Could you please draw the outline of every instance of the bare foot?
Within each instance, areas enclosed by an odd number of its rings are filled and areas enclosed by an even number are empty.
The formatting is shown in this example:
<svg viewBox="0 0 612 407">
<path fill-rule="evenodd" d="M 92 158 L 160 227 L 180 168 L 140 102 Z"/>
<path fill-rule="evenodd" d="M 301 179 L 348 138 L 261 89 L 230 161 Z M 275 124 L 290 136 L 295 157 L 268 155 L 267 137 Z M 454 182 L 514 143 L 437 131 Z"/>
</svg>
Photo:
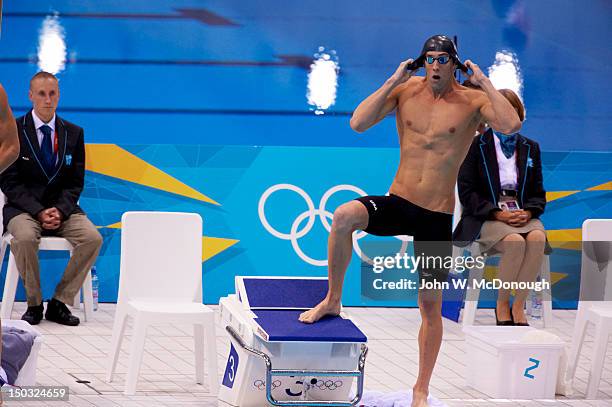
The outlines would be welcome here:
<svg viewBox="0 0 612 407">
<path fill-rule="evenodd" d="M 427 402 L 428 394 L 427 392 L 415 391 L 413 390 L 411 407 L 426 407 L 428 406 Z"/>
<path fill-rule="evenodd" d="M 300 315 L 299 320 L 304 323 L 313 323 L 317 321 L 323 317 L 327 315 L 339 315 L 341 310 L 340 302 L 332 302 L 326 298 L 313 308 L 309 310 L 304 312 Z"/>
</svg>

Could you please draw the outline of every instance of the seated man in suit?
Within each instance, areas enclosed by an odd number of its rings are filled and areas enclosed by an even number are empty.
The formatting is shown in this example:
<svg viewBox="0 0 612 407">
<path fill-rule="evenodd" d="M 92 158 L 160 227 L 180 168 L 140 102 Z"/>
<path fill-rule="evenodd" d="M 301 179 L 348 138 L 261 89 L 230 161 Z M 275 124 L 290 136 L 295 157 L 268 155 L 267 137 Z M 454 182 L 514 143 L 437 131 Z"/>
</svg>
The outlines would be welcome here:
<svg viewBox="0 0 612 407">
<path fill-rule="evenodd" d="M 29 94 L 33 109 L 24 116 L 17 119 L 20 147 L 19 158 L 0 177 L 0 189 L 7 196 L 3 211 L 5 229 L 14 236 L 10 246 L 26 291 L 28 307 L 22 319 L 33 325 L 38 324 L 44 316 L 39 272 L 38 249 L 41 236 L 58 236 L 67 239 L 74 247 L 73 253 L 52 299 L 48 302 L 45 319 L 62 324 L 74 326 L 79 324 L 79 318 L 73 316 L 65 304 L 72 305 L 76 294 L 80 289 L 87 274 L 97 258 L 102 242 L 102 237 L 77 204 L 84 185 L 85 155 L 83 129 L 56 116 L 55 112 L 59 101 L 59 89 L 57 77 L 47 72 L 39 72 L 31 78 Z"/>
</svg>

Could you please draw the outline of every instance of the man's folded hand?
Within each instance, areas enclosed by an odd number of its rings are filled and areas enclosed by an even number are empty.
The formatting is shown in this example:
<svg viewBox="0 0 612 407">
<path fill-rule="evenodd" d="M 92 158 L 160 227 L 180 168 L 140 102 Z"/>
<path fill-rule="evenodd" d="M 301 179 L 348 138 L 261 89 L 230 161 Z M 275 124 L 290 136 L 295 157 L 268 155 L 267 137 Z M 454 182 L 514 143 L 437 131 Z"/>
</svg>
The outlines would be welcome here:
<svg viewBox="0 0 612 407">
<path fill-rule="evenodd" d="M 48 230 L 54 230 L 58 229 L 61 224 L 61 220 L 62 216 L 60 211 L 57 208 L 53 207 L 49 208 L 43 210 L 38 213 L 37 218 L 41 224 L 42 228 Z"/>
</svg>

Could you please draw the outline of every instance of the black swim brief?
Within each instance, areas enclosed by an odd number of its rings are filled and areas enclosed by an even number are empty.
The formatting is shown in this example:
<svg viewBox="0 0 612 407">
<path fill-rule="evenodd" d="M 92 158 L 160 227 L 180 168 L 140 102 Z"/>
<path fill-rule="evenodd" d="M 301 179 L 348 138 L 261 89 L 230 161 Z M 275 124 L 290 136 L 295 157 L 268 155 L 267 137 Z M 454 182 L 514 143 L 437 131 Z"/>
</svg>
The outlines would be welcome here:
<svg viewBox="0 0 612 407">
<path fill-rule="evenodd" d="M 373 235 L 385 236 L 409 235 L 413 237 L 415 256 L 436 256 L 443 260 L 452 255 L 452 214 L 432 211 L 419 206 L 401 197 L 392 194 L 388 196 L 364 196 L 356 199 L 367 208 L 369 215 L 368 227 L 363 231 Z M 440 266 L 440 261 L 430 261 L 429 266 L 419 267 L 419 277 L 428 281 L 447 281 L 449 269 Z"/>
</svg>

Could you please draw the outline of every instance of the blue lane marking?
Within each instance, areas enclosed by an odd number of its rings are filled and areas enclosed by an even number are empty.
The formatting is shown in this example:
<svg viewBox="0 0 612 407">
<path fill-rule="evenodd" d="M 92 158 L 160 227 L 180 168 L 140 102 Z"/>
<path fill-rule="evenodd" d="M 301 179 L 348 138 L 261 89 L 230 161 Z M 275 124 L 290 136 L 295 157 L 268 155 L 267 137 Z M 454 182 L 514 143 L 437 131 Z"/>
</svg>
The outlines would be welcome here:
<svg viewBox="0 0 612 407">
<path fill-rule="evenodd" d="M 535 378 L 534 375 L 530 374 L 529 372 L 539 367 L 540 361 L 538 360 L 533 358 L 529 358 L 529 361 L 535 364 L 525 369 L 524 376 L 528 378 L 533 379 Z"/>
</svg>

